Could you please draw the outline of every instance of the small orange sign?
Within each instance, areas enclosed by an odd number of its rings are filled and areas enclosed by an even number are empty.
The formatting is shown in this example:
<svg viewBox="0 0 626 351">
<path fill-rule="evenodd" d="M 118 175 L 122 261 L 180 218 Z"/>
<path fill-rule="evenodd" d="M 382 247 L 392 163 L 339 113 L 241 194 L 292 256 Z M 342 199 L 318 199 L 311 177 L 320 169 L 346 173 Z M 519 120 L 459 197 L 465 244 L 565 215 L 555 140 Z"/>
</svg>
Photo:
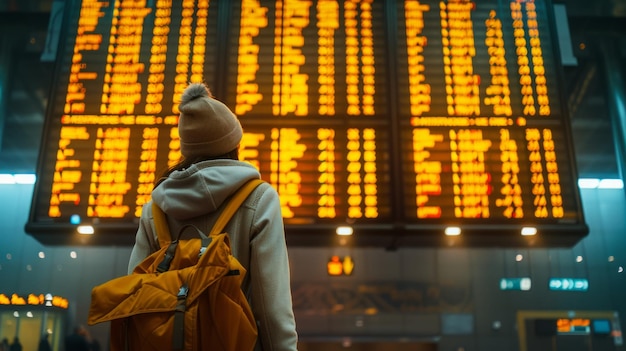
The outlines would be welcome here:
<svg viewBox="0 0 626 351">
<path fill-rule="evenodd" d="M 331 257 L 327 264 L 327 270 L 328 274 L 332 276 L 351 275 L 353 271 L 354 267 L 354 262 L 350 256 L 346 256 L 342 259 L 337 255 Z"/>
</svg>

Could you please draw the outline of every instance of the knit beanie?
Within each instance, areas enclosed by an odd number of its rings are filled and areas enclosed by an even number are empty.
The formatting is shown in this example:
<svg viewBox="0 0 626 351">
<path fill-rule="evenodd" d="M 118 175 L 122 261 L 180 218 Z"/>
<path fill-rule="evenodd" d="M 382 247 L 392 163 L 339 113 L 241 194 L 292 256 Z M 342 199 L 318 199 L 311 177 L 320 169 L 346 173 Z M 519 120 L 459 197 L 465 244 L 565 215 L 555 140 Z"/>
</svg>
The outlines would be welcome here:
<svg viewBox="0 0 626 351">
<path fill-rule="evenodd" d="M 242 138 L 243 131 L 239 121 L 232 111 L 223 103 L 213 98 L 209 89 L 203 83 L 192 83 L 184 90 L 179 107 L 180 113 L 178 125 L 182 155 L 186 158 L 201 156 L 213 157 L 225 154 L 237 148 Z"/>
</svg>

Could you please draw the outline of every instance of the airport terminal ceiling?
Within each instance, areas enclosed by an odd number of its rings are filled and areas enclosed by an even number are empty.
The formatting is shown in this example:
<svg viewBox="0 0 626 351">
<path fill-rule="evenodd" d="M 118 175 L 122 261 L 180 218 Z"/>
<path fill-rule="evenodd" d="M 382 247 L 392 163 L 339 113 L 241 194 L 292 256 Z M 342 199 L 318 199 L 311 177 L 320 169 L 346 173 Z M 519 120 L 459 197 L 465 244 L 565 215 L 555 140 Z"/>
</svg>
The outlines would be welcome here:
<svg viewBox="0 0 626 351">
<path fill-rule="evenodd" d="M 579 174 L 605 172 L 608 178 L 618 171 L 614 160 L 596 165 L 598 157 L 583 157 L 603 146 L 599 156 L 615 154 L 595 138 L 581 154 L 580 135 L 599 134 L 599 140 L 611 140 L 609 119 L 585 117 L 590 104 L 602 104 L 602 68 L 582 55 L 577 66 L 565 68 L 564 87 L 559 86 L 558 63 L 550 49 L 556 42 L 543 2 L 535 2 L 539 10 L 479 2 L 470 10 L 473 20 L 462 23 L 464 9 L 439 8 L 439 2 L 433 2 L 434 11 L 399 5 L 386 9 L 380 1 L 370 1 L 370 7 L 345 8 L 348 1 L 338 8 L 336 21 L 318 21 L 316 26 L 303 25 L 297 14 L 289 18 L 289 33 L 297 33 L 304 42 L 315 41 L 313 46 L 276 42 L 279 19 L 286 19 L 275 6 L 267 6 L 266 25 L 243 25 L 257 22 L 243 16 L 256 13 L 233 5 L 228 19 L 219 20 L 215 12 L 197 7 L 189 23 L 218 23 L 203 33 L 165 45 L 164 55 L 148 54 L 158 46 L 145 39 L 138 52 L 143 70 L 132 83 L 140 92 L 133 106 L 116 104 L 116 84 L 131 66 L 114 61 L 120 50 L 133 50 L 133 43 L 123 44 L 110 28 L 127 29 L 120 10 L 113 25 L 114 11 L 103 9 L 104 17 L 95 29 L 102 41 L 89 43 L 88 28 L 77 26 L 77 10 L 59 58 L 60 73 L 50 76 L 55 85 L 48 108 L 43 151 L 62 145 L 75 145 L 61 157 L 58 150 L 49 150 L 41 169 L 59 177 L 58 164 L 71 168 L 71 152 L 87 152 L 89 169 L 78 167 L 61 179 L 52 177 L 40 182 L 31 221 L 38 233 L 47 220 L 63 229 L 75 213 L 83 219 L 105 216 L 115 230 L 123 217 L 122 227 L 135 225 L 133 217 L 147 192 L 150 174 L 138 169 L 122 181 L 133 196 L 131 201 L 120 200 L 119 191 L 103 195 L 96 191 L 113 173 L 92 169 L 107 164 L 106 156 L 120 151 L 120 144 L 139 150 L 128 154 L 128 164 L 150 169 L 167 164 L 175 144 L 175 92 L 196 73 L 211 77 L 216 93 L 238 113 L 247 132 L 243 154 L 285 195 L 284 211 L 289 233 L 307 232 L 305 243 L 316 242 L 315 232 L 323 236 L 339 224 L 354 224 L 356 228 L 412 238 L 418 232 L 435 232 L 454 222 L 470 232 L 483 233 L 499 228 L 518 227 L 529 218 L 541 217 L 537 222 L 555 233 L 574 230 L 580 235 L 585 231 L 578 202 L 568 129 L 568 107 L 575 107 L 571 120 Z M 37 90 L 13 79 L 13 85 L 19 89 L 9 97 L 6 105 L 18 107 L 5 113 L 2 158 L 26 164 L 38 150 L 11 146 L 28 144 L 5 131 L 31 122 L 35 127 L 41 106 L 16 103 L 34 98 L 43 100 Z M 499 67 L 515 67 L 516 81 L 522 81 L 518 63 L 540 58 L 532 55 L 532 33 L 544 50 L 540 56 L 545 73 L 531 75 L 533 92 L 516 83 L 507 97 L 493 72 L 498 59 L 511 61 Z M 197 39 L 202 39 L 205 48 L 217 47 L 212 30 L 229 32 L 228 49 L 254 48 L 239 69 L 212 50 L 198 56 Z M 454 50 L 471 52 L 471 43 L 454 43 L 454 18 L 461 18 L 456 28 L 474 27 L 474 73 L 455 73 L 463 64 L 455 57 Z M 150 38 L 158 37 L 157 19 L 185 22 L 185 10 L 170 16 L 155 8 L 143 14 L 156 25 L 142 32 Z M 180 79 L 174 53 L 186 44 L 190 57 L 186 79 Z M 300 52 L 279 65 L 263 48 L 277 46 Z M 383 44 L 390 30 L 397 32 L 399 50 L 387 53 Z M 67 177 L 81 173 L 79 177 L 99 184 L 70 183 L 81 191 L 67 191 Z M 285 82 L 307 80 L 306 92 L 300 94 Z M 322 34 L 336 30 L 341 32 L 332 45 L 324 44 Z M 517 186 L 531 194 L 505 196 L 503 189 Z M 523 29 L 528 40 L 526 51 L 516 38 L 515 29 Z M 278 77 L 283 80 L 282 92 L 272 97 L 272 82 Z M 150 82 L 158 76 L 173 84 L 162 90 Z M 90 69 L 80 69 L 79 85 L 71 84 L 76 63 Z M 497 91 L 512 101 L 509 106 L 496 106 Z M 333 69 L 343 78 L 341 84 L 328 84 Z M 154 60 L 161 56 L 175 63 L 167 68 Z M 75 54 L 78 41 L 94 46 Z M 312 18 L 323 10 L 313 5 L 306 15 Z M 90 91 L 81 106 L 79 86 Z M 151 152 L 156 160 L 131 159 Z M 512 28 L 515 15 L 522 19 L 522 27 Z M 354 85 L 350 80 L 352 69 L 360 70 Z M 19 114 L 32 116 L 18 122 L 10 120 Z M 121 203 L 106 210 L 98 203 Z M 361 54 L 350 55 L 350 41 Z M 97 145 L 118 145 L 98 152 Z M 296 103 L 271 104 L 276 98 Z M 54 197 L 53 183 L 62 190 Z M 130 140 L 143 139 L 141 143 L 132 146 Z M 298 179 L 298 190 L 294 190 L 292 179 Z M 465 94 L 450 104 L 453 95 Z M 201 55 L 205 62 L 192 65 Z M 506 54 L 494 54 L 500 46 Z M 348 29 L 355 22 L 355 35 Z M 449 15 L 449 24 L 439 17 Z M 422 23 L 437 23 L 435 29 Z M 575 46 L 577 56 L 584 48 Z M 298 64 L 315 60 L 315 65 Z M 284 151 L 282 145 L 296 145 Z M 540 17 L 538 26 L 531 18 Z"/>
</svg>

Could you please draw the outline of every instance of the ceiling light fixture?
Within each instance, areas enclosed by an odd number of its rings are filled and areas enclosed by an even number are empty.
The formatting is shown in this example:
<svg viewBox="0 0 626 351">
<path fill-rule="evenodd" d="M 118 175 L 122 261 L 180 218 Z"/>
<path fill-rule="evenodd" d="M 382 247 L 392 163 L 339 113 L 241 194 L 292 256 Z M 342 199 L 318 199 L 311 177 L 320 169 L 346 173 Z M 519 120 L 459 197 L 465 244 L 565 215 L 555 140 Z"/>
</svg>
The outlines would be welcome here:
<svg viewBox="0 0 626 351">
<path fill-rule="evenodd" d="M 461 228 L 459 227 L 446 227 L 444 233 L 448 236 L 457 236 L 461 234 Z"/>
<path fill-rule="evenodd" d="M 337 235 L 344 236 L 349 236 L 353 234 L 353 228 L 349 226 L 339 226 L 341 227 L 337 227 L 336 232 Z"/>
<path fill-rule="evenodd" d="M 87 235 L 91 235 L 95 233 L 93 226 L 89 225 L 81 225 L 77 227 L 77 232 L 80 234 Z"/>
</svg>

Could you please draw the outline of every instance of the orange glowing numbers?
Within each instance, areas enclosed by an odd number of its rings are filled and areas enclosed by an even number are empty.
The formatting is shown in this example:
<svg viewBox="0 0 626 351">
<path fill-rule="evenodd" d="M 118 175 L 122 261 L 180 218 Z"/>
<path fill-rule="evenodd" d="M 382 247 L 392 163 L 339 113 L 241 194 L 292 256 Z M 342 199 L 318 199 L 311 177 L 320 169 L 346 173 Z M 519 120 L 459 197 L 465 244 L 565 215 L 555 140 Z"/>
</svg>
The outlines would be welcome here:
<svg viewBox="0 0 626 351">
<path fill-rule="evenodd" d="M 170 17 L 171 13 L 169 6 L 171 6 L 171 1 L 157 0 L 156 4 L 155 19 L 155 23 L 153 29 L 153 34 L 150 61 L 148 83 L 146 90 L 147 92 L 145 109 L 145 113 L 150 114 L 159 114 L 162 110 L 162 106 L 161 102 L 163 98 L 165 71 L 165 67 L 169 29 L 171 21 Z"/>
<path fill-rule="evenodd" d="M 554 148 L 554 141 L 552 138 L 552 131 L 547 128 L 542 131 L 543 140 L 542 144 L 544 151 L 544 157 L 546 161 L 546 169 L 548 176 L 548 188 L 550 196 L 550 203 L 552 207 L 552 216 L 555 218 L 563 218 L 564 214 L 563 202 L 561 190 L 559 173 L 556 154 Z"/>
<path fill-rule="evenodd" d="M 177 114 L 179 113 L 178 107 L 181 95 L 184 90 L 190 82 L 204 82 L 203 68 L 205 59 L 206 28 L 208 24 L 207 19 L 209 6 L 208 1 L 199 1 L 197 7 L 194 0 L 182 0 L 182 15 L 180 21 L 178 43 L 178 49 L 176 57 L 176 74 L 174 81 L 172 113 Z"/>
<path fill-rule="evenodd" d="M 541 116 L 549 116 L 551 111 L 544 65 L 537 19 L 536 6 L 532 0 L 523 4 L 518 2 L 511 2 L 510 6 L 513 22 L 516 51 L 518 58 L 517 62 L 519 69 L 522 98 L 523 110 L 524 115 L 533 116 L 537 114 Z"/>
<path fill-rule="evenodd" d="M 353 116 L 374 115 L 375 73 L 373 46 L 372 17 L 372 0 L 348 0 L 344 2 L 344 15 L 346 54 L 346 76 L 345 80 L 346 84 L 347 114 Z"/>
<path fill-rule="evenodd" d="M 340 218 L 368 222 L 384 222 L 394 215 L 388 201 L 397 196 L 407 222 L 428 223 L 460 218 L 459 223 L 484 223 L 480 219 L 562 218 L 576 214 L 564 196 L 570 196 L 572 182 L 562 143 L 561 113 L 552 117 L 548 84 L 554 66 L 551 55 L 544 58 L 540 28 L 542 9 L 532 0 L 510 2 L 509 8 L 463 0 L 437 1 L 405 0 L 397 3 L 394 13 L 403 23 L 386 23 L 386 2 L 375 0 L 296 0 L 223 2 L 237 17 L 223 22 L 236 25 L 224 32 L 234 37 L 216 38 L 225 28 L 214 23 L 220 12 L 209 0 L 170 0 L 105 2 L 86 0 L 70 13 L 77 15 L 75 41 L 68 44 L 66 90 L 51 111 L 55 111 L 54 151 L 43 156 L 56 162 L 50 173 L 47 216 L 59 222 L 77 212 L 84 217 L 136 219 L 149 199 L 158 172 L 181 161 L 180 142 L 177 126 L 179 97 L 189 82 L 205 81 L 239 116 L 245 131 L 239 150 L 240 159 L 253 165 L 280 194 L 281 210 L 288 223 L 329 223 Z M 386 51 L 386 30 L 390 25 L 398 29 L 398 50 Z M 426 25 L 435 17 L 438 21 L 434 35 Z M 216 66 L 228 60 L 228 72 L 214 72 L 225 68 Z M 401 155 L 390 155 L 388 150 L 403 151 Z M 386 187 L 397 179 L 406 183 Z M 394 67 L 388 78 L 384 69 Z M 375 80 L 391 78 L 389 84 Z M 394 87 L 388 95 L 383 88 Z M 390 104 L 379 102 L 392 97 Z"/>
<path fill-rule="evenodd" d="M 120 2 L 116 2 L 113 11 L 113 16 L 107 54 L 102 97 L 101 96 L 100 114 L 131 114 L 135 112 L 135 106 L 141 101 L 142 85 L 138 81 L 139 74 L 144 72 L 144 64 L 139 61 L 143 31 L 143 25 L 145 18 L 152 10 L 139 3 L 129 3 L 122 6 Z"/>
<path fill-rule="evenodd" d="M 124 196 L 128 192 L 132 185 L 126 178 L 126 174 L 128 163 L 128 153 L 130 137 L 130 128 L 98 128 L 96 135 L 96 143 L 93 157 L 92 170 L 90 181 L 87 212 L 87 216 L 92 217 L 99 217 L 122 218 L 130 210 L 129 206 L 124 204 Z"/>
<path fill-rule="evenodd" d="M 501 188 L 500 193 L 503 197 L 497 198 L 495 202 L 496 207 L 503 208 L 503 215 L 507 218 L 524 218 L 522 192 L 518 177 L 520 170 L 517 152 L 517 145 L 515 140 L 511 139 L 510 131 L 506 129 L 500 129 L 500 145 L 502 168 Z"/>
<path fill-rule="evenodd" d="M 526 12 L 528 33 L 532 58 L 533 73 L 535 77 L 535 90 L 537 94 L 537 103 L 539 106 L 539 115 L 544 116 L 549 116 L 551 112 L 549 103 L 548 90 L 546 83 L 545 70 L 543 63 L 543 55 L 541 47 L 541 41 L 539 37 L 539 32 L 537 18 L 536 7 L 535 3 L 531 1 L 524 4 Z"/>
<path fill-rule="evenodd" d="M 167 159 L 167 163 L 168 167 L 172 167 L 179 162 L 182 156 L 180 150 L 180 138 L 177 126 L 170 129 L 169 137 L 171 141 L 169 145 L 169 150 Z"/>
<path fill-rule="evenodd" d="M 196 83 L 204 82 L 204 67 L 206 46 L 208 19 L 209 0 L 198 0 L 197 7 L 195 14 L 195 32 L 194 30 L 191 58 L 191 74 L 189 78 L 189 82 Z"/>
<path fill-rule="evenodd" d="M 247 162 L 256 167 L 254 168 L 260 169 L 259 153 L 258 149 L 260 142 L 265 139 L 265 135 L 261 133 L 245 133 L 245 131 L 239 148 L 239 156 L 240 160 Z"/>
<path fill-rule="evenodd" d="M 359 130 L 354 128 L 348 130 L 347 158 L 349 161 L 347 169 L 349 182 L 348 189 L 348 202 L 349 206 L 348 213 L 348 218 L 359 218 L 363 217 L 363 213 L 361 207 L 362 200 L 363 198 L 360 173 L 362 169 L 360 145 L 360 136 Z"/>
<path fill-rule="evenodd" d="M 318 169 L 319 175 L 318 180 L 319 184 L 318 191 L 319 198 L 317 203 L 318 207 L 318 218 L 336 218 L 336 212 L 335 208 L 336 202 L 336 189 L 335 185 L 336 181 L 335 172 L 335 142 L 334 140 L 335 134 L 334 130 L 323 128 L 318 130 L 317 137 L 319 141 L 318 148 L 319 152 L 318 157 L 319 164 Z"/>
<path fill-rule="evenodd" d="M 378 201 L 376 154 L 375 133 L 374 129 L 365 129 L 361 132 L 355 128 L 350 128 L 347 132 L 348 141 L 347 145 L 348 175 L 348 218 L 378 218 Z"/>
<path fill-rule="evenodd" d="M 545 218 L 551 215 L 553 218 L 563 218 L 564 215 L 563 202 L 561 191 L 560 178 L 558 171 L 557 159 L 551 130 L 547 128 L 541 130 L 534 128 L 529 128 L 526 132 L 527 147 L 529 152 L 530 169 L 532 174 L 531 181 L 533 185 L 532 190 L 534 196 L 535 216 L 539 218 Z"/>
<path fill-rule="evenodd" d="M 425 83 L 425 69 L 423 52 L 427 43 L 427 37 L 423 36 L 424 22 L 423 16 L 424 12 L 430 11 L 430 6 L 418 3 L 420 1 L 405 1 L 406 36 L 407 46 L 408 72 L 410 96 L 409 95 L 411 116 L 420 116 L 424 113 L 430 111 L 431 99 L 431 89 L 430 84 Z"/>
<path fill-rule="evenodd" d="M 441 207 L 428 204 L 431 196 L 437 196 L 442 194 L 441 180 L 442 164 L 440 161 L 429 161 L 431 155 L 429 150 L 435 148 L 437 143 L 441 143 L 444 139 L 443 134 L 431 134 L 430 129 L 421 128 L 413 129 L 413 155 L 414 169 L 416 176 L 416 192 L 417 218 L 440 218 L 442 213 Z"/>
<path fill-rule="evenodd" d="M 459 1 L 452 3 L 440 2 L 441 29 L 443 52 L 443 56 L 447 101 L 447 111 L 449 116 L 461 116 L 480 115 L 480 102 L 479 93 L 480 77 L 474 74 L 473 59 L 476 55 L 474 40 L 473 26 L 470 13 L 475 9 L 475 4 L 470 1 Z"/>
<path fill-rule="evenodd" d="M 309 17 L 311 1 L 293 0 L 277 0 L 276 5 L 276 11 L 274 45 L 274 66 L 273 70 L 274 76 L 272 100 L 273 110 L 273 116 L 284 116 L 291 113 L 297 116 L 306 116 L 308 112 L 308 74 L 301 73 L 301 68 L 305 62 L 305 56 L 301 53 L 305 42 L 301 31 L 309 25 Z"/>
<path fill-rule="evenodd" d="M 256 81 L 256 76 L 259 69 L 259 45 L 253 42 L 254 38 L 258 36 L 261 28 L 267 27 L 268 21 L 266 16 L 267 8 L 261 7 L 258 1 L 242 1 L 241 19 L 237 60 L 238 61 L 237 80 L 237 91 L 235 113 L 238 115 L 243 115 L 251 110 L 264 97 L 259 92 L 259 87 Z"/>
<path fill-rule="evenodd" d="M 65 99 L 64 114 L 85 113 L 85 90 L 83 81 L 90 81 L 98 78 L 98 74 L 93 71 L 88 71 L 89 67 L 83 61 L 83 53 L 94 52 L 99 50 L 102 42 L 102 35 L 95 32 L 100 17 L 104 15 L 102 8 L 106 4 L 98 1 L 83 1 L 80 9 L 81 19 L 78 24 L 69 76 L 67 81 L 69 81 L 67 94 Z"/>
<path fill-rule="evenodd" d="M 493 107 L 493 114 L 498 115 L 512 116 L 512 111 L 510 93 L 509 78 L 506 60 L 502 26 L 501 20 L 496 17 L 496 10 L 490 10 L 489 17 L 485 22 L 486 26 L 486 36 L 485 43 L 488 49 L 491 78 L 491 84 L 486 88 L 486 96 L 484 100 L 485 105 Z"/>
<path fill-rule="evenodd" d="M 319 108 L 318 113 L 321 115 L 335 115 L 335 52 L 334 48 L 336 31 L 339 27 L 339 6 L 337 0 L 321 0 L 317 2 L 318 51 L 318 63 L 319 103 Z"/>
<path fill-rule="evenodd" d="M 158 144 L 159 128 L 149 127 L 143 129 L 143 139 L 139 167 L 139 174 L 137 182 L 137 195 L 135 203 L 135 216 L 140 218 L 143 204 L 147 203 L 150 199 L 152 188 L 155 180 L 157 149 L 158 151 Z"/>
<path fill-rule="evenodd" d="M 307 148 L 306 145 L 300 142 L 301 136 L 297 130 L 293 128 L 275 128 L 271 130 L 271 167 L 270 182 L 277 190 L 281 194 L 280 199 L 283 216 L 285 218 L 293 218 L 295 215 L 292 209 L 302 205 L 302 197 L 300 193 L 302 178 L 301 174 L 298 170 L 298 160 L 302 158 Z"/>
<path fill-rule="evenodd" d="M 453 130 L 449 132 L 453 175 L 454 208 L 455 217 L 460 218 L 490 218 L 489 205 L 489 197 L 492 191 L 491 178 L 491 174 L 486 172 L 485 167 L 485 154 L 491 146 L 491 141 L 483 139 L 481 130 L 462 129 L 457 131 Z"/>
<path fill-rule="evenodd" d="M 61 130 L 53 180 L 52 191 L 49 204 L 48 215 L 53 218 L 62 216 L 60 206 L 64 203 L 75 204 L 80 201 L 80 196 L 75 187 L 82 179 L 82 172 L 80 171 L 81 163 L 80 159 L 75 157 L 76 149 L 71 145 L 74 140 L 88 140 L 90 136 L 85 127 L 62 126 Z"/>
<path fill-rule="evenodd" d="M 375 137 L 375 130 L 367 128 L 363 132 L 363 149 L 364 169 L 365 173 L 363 183 L 364 183 L 365 203 L 365 218 L 378 218 L 378 197 L 377 178 L 376 174 L 377 170 L 376 144 Z"/>
</svg>

